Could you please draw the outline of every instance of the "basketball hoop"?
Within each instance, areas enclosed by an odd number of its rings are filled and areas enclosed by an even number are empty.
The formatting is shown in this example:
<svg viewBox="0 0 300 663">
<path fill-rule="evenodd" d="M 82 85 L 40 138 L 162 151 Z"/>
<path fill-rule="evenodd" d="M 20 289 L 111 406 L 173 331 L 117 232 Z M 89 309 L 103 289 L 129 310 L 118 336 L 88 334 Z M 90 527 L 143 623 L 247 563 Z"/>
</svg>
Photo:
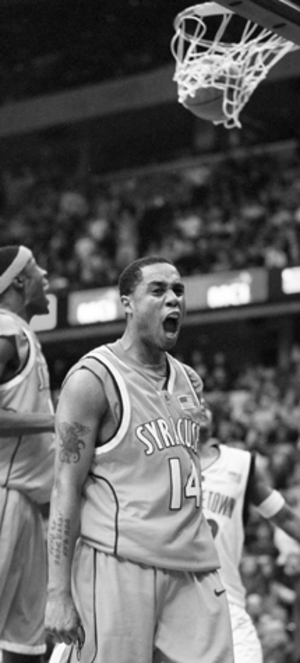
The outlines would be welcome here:
<svg viewBox="0 0 300 663">
<path fill-rule="evenodd" d="M 269 71 L 277 62 L 289 52 L 299 48 L 292 41 L 288 41 L 271 30 L 263 27 L 246 18 L 239 16 L 232 11 L 214 2 L 207 2 L 186 9 L 177 15 L 174 22 L 175 33 L 171 42 L 171 50 L 176 62 L 175 73 L 173 79 L 177 83 L 178 101 L 184 105 L 187 99 L 195 96 L 199 89 L 216 88 L 223 91 L 223 118 L 212 122 L 216 124 L 223 124 L 226 128 L 241 127 L 239 116 L 241 111 L 261 81 L 266 78 Z"/>
</svg>

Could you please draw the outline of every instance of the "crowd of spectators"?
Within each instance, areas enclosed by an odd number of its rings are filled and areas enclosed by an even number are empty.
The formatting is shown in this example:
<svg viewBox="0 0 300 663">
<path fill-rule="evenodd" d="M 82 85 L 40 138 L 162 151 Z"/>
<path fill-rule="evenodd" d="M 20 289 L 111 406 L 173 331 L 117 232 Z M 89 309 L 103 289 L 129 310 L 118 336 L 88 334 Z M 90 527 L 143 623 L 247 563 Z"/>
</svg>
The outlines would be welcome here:
<svg viewBox="0 0 300 663">
<path fill-rule="evenodd" d="M 179 162 L 121 176 L 116 174 L 105 178 L 89 176 L 79 182 L 54 171 L 39 173 L 28 167 L 17 172 L 6 170 L 2 177 L 2 208 L 0 212 L 0 244 L 21 242 L 32 247 L 40 262 L 47 268 L 53 289 L 84 289 L 115 284 L 120 272 L 132 259 L 150 254 L 160 254 L 174 261 L 184 276 L 260 266 L 269 268 L 300 264 L 300 157 L 296 148 L 256 154 L 243 153 L 211 160 L 192 161 L 187 165 Z"/>
</svg>

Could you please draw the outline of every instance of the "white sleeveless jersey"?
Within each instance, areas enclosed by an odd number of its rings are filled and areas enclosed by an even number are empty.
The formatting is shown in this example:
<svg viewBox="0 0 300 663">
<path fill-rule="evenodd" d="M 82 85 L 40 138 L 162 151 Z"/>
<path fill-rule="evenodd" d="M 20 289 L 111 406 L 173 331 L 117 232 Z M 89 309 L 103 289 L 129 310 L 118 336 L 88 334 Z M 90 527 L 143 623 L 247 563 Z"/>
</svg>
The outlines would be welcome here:
<svg viewBox="0 0 300 663">
<path fill-rule="evenodd" d="M 0 336 L 14 337 L 18 349 L 25 343 L 29 348 L 28 357 L 26 363 L 20 372 L 10 380 L 0 385 L 0 407 L 17 412 L 32 413 L 52 413 L 53 409 L 50 394 L 48 369 L 37 337 L 24 320 L 18 316 L 4 309 L 0 309 Z M 54 435 L 50 433 L 40 433 L 32 435 L 22 435 L 18 437 L 0 437 L 0 486 L 20 490 L 35 502 L 42 503 L 49 501 L 53 482 L 54 460 Z"/>
<path fill-rule="evenodd" d="M 203 511 L 211 527 L 221 564 L 220 572 L 223 583 L 227 591 L 228 600 L 245 608 L 245 591 L 239 571 L 244 542 L 244 528 L 243 515 L 245 504 L 245 498 L 251 463 L 251 455 L 248 451 L 220 444 L 218 448 L 221 455 L 202 471 Z"/>
<path fill-rule="evenodd" d="M 219 561 L 209 527 L 201 514 L 201 500 L 200 469 L 197 448 L 199 437 L 199 401 L 182 364 L 168 355 L 169 375 L 165 389 L 160 391 L 152 369 L 144 367 L 126 356 L 120 342 L 95 349 L 84 357 L 70 372 L 87 367 L 103 382 L 110 406 L 110 415 L 116 424 L 116 429 L 112 438 L 96 448 L 91 469 L 84 487 L 82 506 L 81 535 L 86 543 L 109 554 L 119 555 L 132 561 L 163 568 L 193 571 L 210 571 L 219 567 Z"/>
</svg>

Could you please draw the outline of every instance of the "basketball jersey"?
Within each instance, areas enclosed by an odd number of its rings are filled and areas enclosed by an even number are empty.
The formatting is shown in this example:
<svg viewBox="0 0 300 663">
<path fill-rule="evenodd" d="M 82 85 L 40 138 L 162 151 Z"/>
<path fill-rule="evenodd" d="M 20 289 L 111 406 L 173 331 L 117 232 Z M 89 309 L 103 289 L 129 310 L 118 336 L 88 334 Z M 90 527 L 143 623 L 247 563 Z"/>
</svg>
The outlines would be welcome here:
<svg viewBox="0 0 300 663">
<path fill-rule="evenodd" d="M 201 514 L 201 497 L 200 470 L 197 449 L 199 437 L 199 424 L 197 418 L 199 406 L 197 396 L 182 365 L 168 354 L 169 375 L 164 389 L 160 389 L 152 367 L 145 367 L 127 356 L 118 342 L 98 348 L 87 354 L 70 372 L 83 368 L 90 369 L 103 383 L 114 422 L 116 410 L 121 411 L 113 437 L 95 449 L 92 465 L 83 490 L 81 526 L 81 537 L 87 544 L 108 554 L 117 555 L 132 561 L 169 569 L 196 571 L 210 571 L 219 567 L 218 558 L 209 527 Z"/>
<path fill-rule="evenodd" d="M 50 394 L 48 369 L 37 338 L 25 321 L 18 316 L 4 309 L 0 309 L 0 336 L 14 337 L 18 350 L 25 341 L 29 348 L 27 360 L 22 369 L 11 379 L 4 383 L 0 384 L 0 408 L 21 413 L 52 413 L 53 409 Z M 22 491 L 35 502 L 42 503 L 49 501 L 53 482 L 54 458 L 54 435 L 50 433 L 39 433 L 32 435 L 22 435 L 14 437 L 0 437 L 0 486 Z"/>
<path fill-rule="evenodd" d="M 211 462 L 209 466 L 202 471 L 203 510 L 213 534 L 221 563 L 220 574 L 227 593 L 228 600 L 241 606 L 245 607 L 245 591 L 239 571 L 244 542 L 244 527 L 243 516 L 245 505 L 245 498 L 251 464 L 251 452 L 221 444 L 218 446 L 219 452 L 219 457 Z"/>
</svg>

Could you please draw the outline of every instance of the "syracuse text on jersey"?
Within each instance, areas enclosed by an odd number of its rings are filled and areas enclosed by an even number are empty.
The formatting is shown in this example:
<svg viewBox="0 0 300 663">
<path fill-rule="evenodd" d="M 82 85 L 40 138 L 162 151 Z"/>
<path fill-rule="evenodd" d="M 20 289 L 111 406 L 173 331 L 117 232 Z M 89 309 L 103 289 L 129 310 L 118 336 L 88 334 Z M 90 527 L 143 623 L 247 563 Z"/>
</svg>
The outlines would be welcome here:
<svg viewBox="0 0 300 663">
<path fill-rule="evenodd" d="M 136 430 L 136 436 L 146 447 L 145 454 L 150 455 L 154 453 L 156 449 L 160 451 L 166 448 L 182 445 L 192 449 L 196 454 L 199 441 L 200 431 L 200 427 L 198 423 L 188 418 L 178 418 L 175 423 L 173 417 L 169 417 L 169 422 L 163 418 L 155 419 L 137 427 Z"/>
</svg>

